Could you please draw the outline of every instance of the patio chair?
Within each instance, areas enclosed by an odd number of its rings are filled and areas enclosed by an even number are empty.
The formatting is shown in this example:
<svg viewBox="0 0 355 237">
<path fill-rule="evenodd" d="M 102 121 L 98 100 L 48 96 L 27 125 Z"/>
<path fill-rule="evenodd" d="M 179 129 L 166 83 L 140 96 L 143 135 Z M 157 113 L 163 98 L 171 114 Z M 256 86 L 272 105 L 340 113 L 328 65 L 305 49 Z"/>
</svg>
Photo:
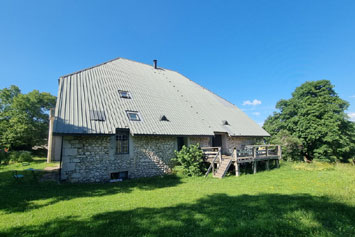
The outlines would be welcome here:
<svg viewBox="0 0 355 237">
<path fill-rule="evenodd" d="M 17 170 L 14 170 L 13 173 L 13 177 L 17 183 L 18 182 L 19 182 L 23 180 L 24 179 L 24 175 L 23 174 L 19 174 Z"/>
</svg>

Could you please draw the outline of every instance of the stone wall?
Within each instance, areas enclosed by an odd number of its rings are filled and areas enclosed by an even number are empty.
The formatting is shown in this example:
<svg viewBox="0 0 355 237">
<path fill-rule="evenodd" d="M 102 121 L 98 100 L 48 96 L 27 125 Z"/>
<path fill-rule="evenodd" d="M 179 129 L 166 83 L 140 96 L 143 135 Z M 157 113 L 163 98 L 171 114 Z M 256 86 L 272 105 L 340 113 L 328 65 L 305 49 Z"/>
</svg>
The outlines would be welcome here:
<svg viewBox="0 0 355 237">
<path fill-rule="evenodd" d="M 134 169 L 131 176 L 132 178 L 141 177 L 146 177 L 160 175 L 171 172 L 170 168 L 171 160 L 174 156 L 174 152 L 177 148 L 177 141 L 176 137 L 164 136 L 133 136 L 134 144 L 134 152 L 133 156 L 134 162 Z"/>
<path fill-rule="evenodd" d="M 226 153 L 231 154 L 232 154 L 235 147 L 238 149 L 239 149 L 244 145 L 251 145 L 255 144 L 258 138 L 252 137 L 236 137 L 226 136 L 226 143 L 225 141 L 226 149 Z"/>
<path fill-rule="evenodd" d="M 110 170 L 114 169 L 123 168 L 121 169 L 129 168 L 129 158 L 127 163 L 125 159 L 121 159 L 115 160 L 111 149 L 111 136 L 65 136 L 63 139 L 62 170 L 61 177 L 63 179 L 72 182 L 97 182 L 110 180 Z"/>
<path fill-rule="evenodd" d="M 210 147 L 211 145 L 211 137 L 207 137 L 205 136 L 203 137 L 189 137 L 189 144 L 197 144 L 197 142 L 200 146 L 201 147 Z"/>
<path fill-rule="evenodd" d="M 129 140 L 130 146 L 130 150 L 129 154 L 116 154 L 116 143 L 115 136 L 63 136 L 63 143 L 62 168 L 62 179 L 72 182 L 105 182 L 110 180 L 110 174 L 114 172 L 128 171 L 129 177 L 131 178 L 155 176 L 170 172 L 169 163 L 170 165 L 170 159 L 174 157 L 174 151 L 177 145 L 176 137 L 148 136 L 130 136 Z"/>
<path fill-rule="evenodd" d="M 174 152 L 177 148 L 177 138 L 173 136 L 129 136 L 129 154 L 116 154 L 116 143 L 115 136 L 63 136 L 63 148 L 61 178 L 70 182 L 109 182 L 111 173 L 124 171 L 128 171 L 129 178 L 147 177 L 159 175 L 171 172 L 170 168 L 171 160 L 174 156 Z M 239 148 L 243 145 L 255 144 L 255 138 L 249 137 L 232 137 L 226 136 L 226 149 L 228 153 L 232 153 L 235 146 Z M 211 141 L 210 137 L 189 137 L 189 143 L 194 144 L 199 143 L 201 147 L 206 146 L 211 146 Z"/>
</svg>

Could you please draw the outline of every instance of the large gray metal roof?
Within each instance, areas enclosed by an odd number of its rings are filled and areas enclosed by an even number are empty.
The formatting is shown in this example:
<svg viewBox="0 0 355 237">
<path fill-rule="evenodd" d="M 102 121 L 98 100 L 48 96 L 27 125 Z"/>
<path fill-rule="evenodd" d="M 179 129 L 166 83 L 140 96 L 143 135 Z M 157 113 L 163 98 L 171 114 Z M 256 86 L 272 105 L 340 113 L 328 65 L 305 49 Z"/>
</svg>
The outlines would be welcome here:
<svg viewBox="0 0 355 237">
<path fill-rule="evenodd" d="M 57 102 L 55 113 L 54 133 L 63 134 L 114 134 L 117 128 L 129 128 L 132 134 L 187 135 L 212 135 L 216 132 L 226 132 L 232 136 L 269 136 L 269 134 L 234 105 L 197 84 L 177 72 L 161 68 L 157 69 L 149 65 L 121 58 L 119 58 L 103 64 L 61 77 L 59 81 L 59 86 Z M 142 121 L 130 121 L 125 111 L 138 111 Z M 130 92 L 132 99 L 121 98 L 118 90 L 125 90 Z M 91 120 L 94 117 L 102 117 L 104 121 Z M 164 114 L 169 121 L 159 121 Z M 223 120 L 227 120 L 230 125 L 223 125 Z"/>
</svg>

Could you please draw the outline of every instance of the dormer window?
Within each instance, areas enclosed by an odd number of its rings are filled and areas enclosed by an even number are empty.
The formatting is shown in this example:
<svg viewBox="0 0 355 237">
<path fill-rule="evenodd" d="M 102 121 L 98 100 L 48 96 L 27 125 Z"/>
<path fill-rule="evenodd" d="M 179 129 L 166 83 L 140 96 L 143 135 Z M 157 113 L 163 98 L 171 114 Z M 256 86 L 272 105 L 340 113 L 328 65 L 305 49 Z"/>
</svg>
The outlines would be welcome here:
<svg viewBox="0 0 355 237">
<path fill-rule="evenodd" d="M 230 125 L 227 120 L 224 120 L 222 121 L 223 125 Z"/>
<path fill-rule="evenodd" d="M 136 111 L 126 111 L 128 117 L 130 121 L 141 121 L 139 113 Z"/>
<path fill-rule="evenodd" d="M 131 99 L 131 95 L 129 91 L 119 90 L 119 94 L 121 98 L 130 99 Z"/>
<path fill-rule="evenodd" d="M 163 115 L 160 120 L 161 121 L 169 121 L 167 117 L 164 115 Z"/>
</svg>

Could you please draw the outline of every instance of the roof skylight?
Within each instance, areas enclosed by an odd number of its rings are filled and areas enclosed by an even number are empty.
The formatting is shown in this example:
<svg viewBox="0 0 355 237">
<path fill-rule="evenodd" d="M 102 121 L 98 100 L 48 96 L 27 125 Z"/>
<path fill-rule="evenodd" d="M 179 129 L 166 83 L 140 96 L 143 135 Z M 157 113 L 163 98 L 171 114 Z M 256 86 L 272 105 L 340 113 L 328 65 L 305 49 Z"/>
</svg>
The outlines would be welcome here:
<svg viewBox="0 0 355 237">
<path fill-rule="evenodd" d="M 94 110 L 90 110 L 89 112 L 90 116 L 90 120 L 95 121 L 105 121 L 106 119 L 105 112 L 103 111 Z"/>
<path fill-rule="evenodd" d="M 126 111 L 128 117 L 130 121 L 141 121 L 141 119 L 139 113 L 136 111 Z"/>
<path fill-rule="evenodd" d="M 131 99 L 131 95 L 129 91 L 119 90 L 119 94 L 121 98 L 130 99 Z"/>
</svg>

